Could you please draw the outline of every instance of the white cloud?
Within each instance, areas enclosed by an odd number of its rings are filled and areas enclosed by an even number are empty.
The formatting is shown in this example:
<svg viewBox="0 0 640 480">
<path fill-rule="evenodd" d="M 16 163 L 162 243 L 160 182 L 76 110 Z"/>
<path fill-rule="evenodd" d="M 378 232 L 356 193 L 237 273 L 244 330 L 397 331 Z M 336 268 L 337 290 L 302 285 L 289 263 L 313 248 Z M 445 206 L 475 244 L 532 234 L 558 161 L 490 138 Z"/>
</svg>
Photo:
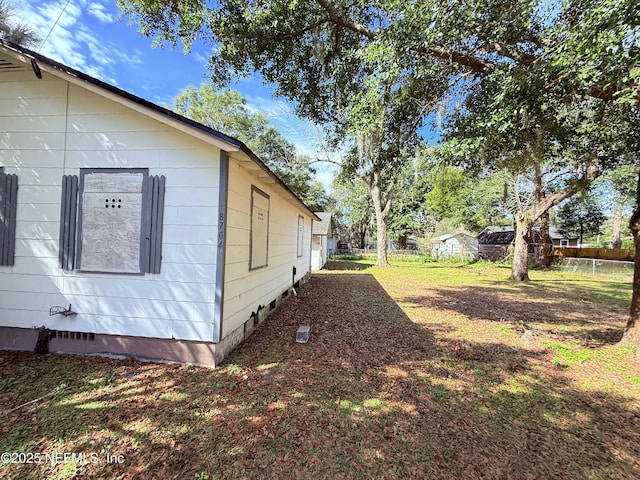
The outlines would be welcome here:
<svg viewBox="0 0 640 480">
<path fill-rule="evenodd" d="M 193 50 L 191 54 L 192 54 L 198 63 L 204 67 L 208 67 L 209 63 L 209 57 L 207 57 L 199 52 L 194 51 Z"/>
<path fill-rule="evenodd" d="M 110 13 L 108 11 L 105 5 L 98 3 L 94 2 L 89 5 L 87 10 L 89 14 L 93 16 L 101 22 L 106 24 L 114 22 L 114 16 Z"/>
<path fill-rule="evenodd" d="M 25 1 L 17 9 L 18 16 L 35 29 L 44 43 L 34 49 L 44 55 L 106 82 L 116 84 L 114 69 L 118 60 L 122 60 L 132 63 L 140 63 L 140 52 L 128 53 L 124 52 L 113 43 L 100 41 L 97 35 L 86 26 L 84 12 L 103 23 L 113 21 L 113 15 L 109 14 L 107 7 L 103 4 L 96 2 L 89 3 L 85 0 L 65 1 L 67 0 L 56 0 L 47 2 Z"/>
</svg>

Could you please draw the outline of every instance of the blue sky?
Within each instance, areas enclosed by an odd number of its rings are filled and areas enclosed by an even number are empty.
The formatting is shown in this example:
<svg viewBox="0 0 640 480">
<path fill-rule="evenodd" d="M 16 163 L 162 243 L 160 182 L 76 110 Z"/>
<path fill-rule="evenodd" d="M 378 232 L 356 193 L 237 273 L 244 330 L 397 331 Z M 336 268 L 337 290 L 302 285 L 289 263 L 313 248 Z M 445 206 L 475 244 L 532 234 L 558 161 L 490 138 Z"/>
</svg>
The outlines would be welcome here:
<svg viewBox="0 0 640 480">
<path fill-rule="evenodd" d="M 136 25 L 131 25 L 129 18 L 119 19 L 120 12 L 113 0 L 62 0 L 40 1 L 23 0 L 14 2 L 17 16 L 33 27 L 45 42 L 34 50 L 57 61 L 160 105 L 170 107 L 175 96 L 188 85 L 197 85 L 207 81 L 207 62 L 213 51 L 213 46 L 196 42 L 188 55 L 184 53 L 181 46 L 174 50 L 170 48 L 152 48 L 150 38 L 139 36 Z M 300 152 L 315 158 L 328 156 L 320 148 L 321 132 L 317 127 L 296 117 L 293 113 L 293 107 L 284 100 L 273 97 L 271 88 L 264 85 L 259 75 L 236 82 L 231 88 L 239 91 L 247 100 L 250 108 L 268 115 L 271 121 L 285 137 L 294 143 Z M 328 184 L 332 175 L 327 167 L 320 167 L 319 179 Z"/>
</svg>

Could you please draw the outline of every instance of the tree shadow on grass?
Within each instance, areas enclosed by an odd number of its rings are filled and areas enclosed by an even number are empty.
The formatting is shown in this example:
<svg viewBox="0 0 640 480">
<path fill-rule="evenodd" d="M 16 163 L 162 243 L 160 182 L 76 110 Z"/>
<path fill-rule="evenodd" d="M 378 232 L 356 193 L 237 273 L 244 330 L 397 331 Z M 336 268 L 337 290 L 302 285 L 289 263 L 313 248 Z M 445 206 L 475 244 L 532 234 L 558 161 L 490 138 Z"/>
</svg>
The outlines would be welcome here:
<svg viewBox="0 0 640 480">
<path fill-rule="evenodd" d="M 613 394 L 590 395 L 568 383 L 552 368 L 553 378 L 538 375 L 540 365 L 551 365 L 549 353 L 497 343 L 436 338 L 430 326 L 413 323 L 371 275 L 345 274 L 315 277 L 306 293 L 266 322 L 263 333 L 252 338 L 228 360 L 245 367 L 259 390 L 267 391 L 276 385 L 279 399 L 301 398 L 308 402 L 289 401 L 279 420 L 286 426 L 277 429 L 285 438 L 291 429 L 327 439 L 326 445 L 316 447 L 327 459 L 318 461 L 333 474 L 351 476 L 361 471 L 376 477 L 390 477 L 390 471 L 409 478 L 533 478 L 607 476 L 611 473 L 632 479 L 638 471 L 633 433 L 638 416 L 629 399 Z M 287 348 L 299 323 L 312 324 L 310 344 Z M 607 431 L 604 437 L 584 443 L 594 428 Z M 353 470 L 328 465 L 330 458 L 353 465 Z M 289 416 L 305 415 L 304 430 Z M 335 289 L 343 294 L 329 298 L 323 293 Z M 616 448 L 608 448 L 604 438 L 615 439 Z M 299 435 L 292 445 L 307 445 Z M 261 367 L 270 372 L 261 375 Z"/>
<path fill-rule="evenodd" d="M 541 294 L 534 296 L 526 296 L 488 287 L 452 287 L 429 289 L 425 295 L 412 295 L 401 297 L 401 301 L 417 308 L 421 307 L 435 309 L 443 312 L 447 311 L 463 315 L 472 320 L 503 322 L 520 328 L 522 324 L 549 334 L 572 337 L 582 343 L 593 342 L 593 347 L 603 343 L 612 344 L 620 339 L 626 323 L 626 312 L 615 308 L 609 309 L 603 305 L 585 301 L 580 297 L 566 298 L 549 297 Z"/>
<path fill-rule="evenodd" d="M 104 449 L 123 454 L 126 462 L 78 466 L 78 475 L 94 478 L 194 478 L 206 474 L 211 478 L 486 478 L 637 478 L 640 471 L 637 435 L 640 419 L 632 400 L 612 393 L 579 389 L 558 370 L 544 371 L 545 353 L 487 341 L 452 339 L 426 324 L 415 324 L 370 274 L 346 273 L 318 274 L 278 309 L 216 370 L 66 356 L 38 356 L 10 353 L 0 365 L 0 383 L 9 385 L 8 379 L 35 378 L 32 384 L 19 383 L 0 391 L 0 405 L 18 404 L 43 395 L 62 381 L 69 385 L 65 394 L 6 415 L 0 430 L 0 446 L 16 451 L 35 451 L 45 448 L 88 451 Z M 0 476 L 18 479 L 51 477 L 62 472 L 63 465 L 0 465 Z M 300 324 L 312 326 L 308 344 L 295 343 L 295 332 Z M 436 300 L 452 292 L 439 291 Z"/>
<path fill-rule="evenodd" d="M 491 282 L 498 289 L 516 291 L 531 298 L 550 300 L 567 300 L 596 301 L 606 306 L 627 309 L 630 302 L 631 292 L 631 283 L 626 281 L 602 280 L 601 279 L 583 280 L 579 282 L 554 278 L 553 280 L 545 281 L 517 282 L 513 281 L 505 282 Z"/>
</svg>

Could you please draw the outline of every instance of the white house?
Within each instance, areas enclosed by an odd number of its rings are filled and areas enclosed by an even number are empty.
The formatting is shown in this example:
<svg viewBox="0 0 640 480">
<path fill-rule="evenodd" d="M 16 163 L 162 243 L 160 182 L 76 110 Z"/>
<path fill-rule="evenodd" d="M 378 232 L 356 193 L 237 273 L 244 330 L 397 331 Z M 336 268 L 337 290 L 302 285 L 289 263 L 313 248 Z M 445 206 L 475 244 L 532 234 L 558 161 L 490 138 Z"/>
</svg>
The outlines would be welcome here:
<svg viewBox="0 0 640 480">
<path fill-rule="evenodd" d="M 319 220 L 243 143 L 22 47 L 0 43 L 0 348 L 34 350 L 35 344 L 47 351 L 120 356 L 214 366 L 299 284 L 310 276 L 312 220 Z"/>
<path fill-rule="evenodd" d="M 438 260 L 445 260 L 453 258 L 459 258 L 469 260 L 478 260 L 478 239 L 472 236 L 462 233 L 455 234 L 448 234 L 437 237 L 432 240 L 431 247 L 431 253 L 432 257 Z"/>
<path fill-rule="evenodd" d="M 330 249 L 333 245 L 331 225 L 332 215 L 330 212 L 316 212 L 316 216 L 320 218 L 320 221 L 314 219 L 312 229 L 312 241 L 311 264 L 313 270 L 319 270 L 323 268 L 327 260 L 328 255 L 332 253 Z"/>
</svg>

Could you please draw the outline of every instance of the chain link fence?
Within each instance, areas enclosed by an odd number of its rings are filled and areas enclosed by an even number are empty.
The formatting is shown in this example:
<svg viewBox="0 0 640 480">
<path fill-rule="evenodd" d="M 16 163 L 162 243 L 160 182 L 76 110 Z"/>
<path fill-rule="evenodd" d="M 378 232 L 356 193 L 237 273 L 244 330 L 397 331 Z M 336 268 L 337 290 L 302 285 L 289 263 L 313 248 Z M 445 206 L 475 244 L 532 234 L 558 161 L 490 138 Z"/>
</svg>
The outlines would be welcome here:
<svg viewBox="0 0 640 480">
<path fill-rule="evenodd" d="M 561 257 L 556 264 L 559 269 L 574 272 L 578 272 L 601 276 L 607 276 L 619 278 L 626 280 L 633 280 L 634 262 L 584 258 L 579 258 Z"/>
</svg>

